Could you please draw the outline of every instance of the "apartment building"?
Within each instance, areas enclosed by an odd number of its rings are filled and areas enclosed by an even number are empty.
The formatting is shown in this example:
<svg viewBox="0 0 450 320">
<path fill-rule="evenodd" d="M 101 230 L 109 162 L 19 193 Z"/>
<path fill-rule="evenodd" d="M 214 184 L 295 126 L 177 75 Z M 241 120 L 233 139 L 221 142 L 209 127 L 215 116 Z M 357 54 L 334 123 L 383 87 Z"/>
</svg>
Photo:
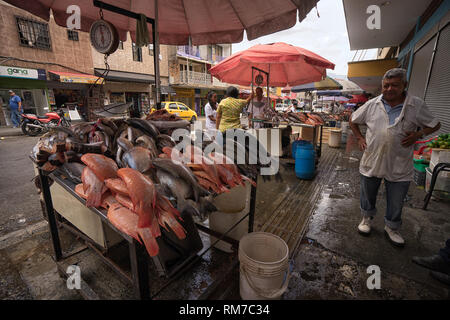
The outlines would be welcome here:
<svg viewBox="0 0 450 320">
<path fill-rule="evenodd" d="M 154 55 L 153 44 L 146 47 L 136 47 L 128 33 L 127 41 L 120 42 L 118 50 L 110 55 L 107 60 L 110 70 L 107 74 L 103 53 L 102 55 L 92 47 L 92 52 L 94 71 L 96 76 L 102 76 L 106 79 L 104 89 L 106 102 L 110 103 L 123 102 L 133 102 L 134 107 L 137 112 L 148 112 L 154 104 L 155 79 L 154 72 Z M 167 92 L 169 83 L 168 68 L 168 46 L 160 45 L 159 61 L 161 89 L 162 92 Z"/>
<path fill-rule="evenodd" d="M 209 91 L 213 90 L 217 93 L 219 100 L 223 97 L 228 84 L 220 82 L 209 73 L 210 68 L 232 54 L 232 48 L 231 44 L 211 44 L 213 45 L 191 46 L 171 46 L 168 53 L 169 63 L 169 81 L 173 91 L 171 95 L 167 95 L 167 98 L 179 101 L 184 103 L 192 109 L 196 111 L 198 115 L 204 115 L 204 107 L 207 102 L 206 98 Z"/>
<path fill-rule="evenodd" d="M 43 115 L 50 110 L 61 108 L 73 108 L 77 106 L 79 112 L 86 121 L 95 119 L 94 110 L 103 108 L 105 103 L 122 102 L 133 102 L 136 110 L 146 112 L 152 104 L 155 79 L 154 73 L 153 50 L 152 46 L 139 48 L 132 43 L 131 38 L 120 44 L 118 50 L 107 58 L 110 69 L 109 73 L 105 74 L 104 56 L 91 47 L 88 33 L 69 29 L 57 25 L 52 16 L 46 21 L 0 0 L 0 30 L 2 30 L 2 42 L 0 46 L 0 112 L 1 125 L 9 124 L 9 115 L 7 108 L 9 97 L 8 90 L 12 89 L 22 98 L 25 112 Z M 168 47 L 161 44 L 159 59 L 162 91 L 168 91 L 169 86 L 168 65 Z"/>
<path fill-rule="evenodd" d="M 97 78 L 94 74 L 89 37 L 87 33 L 72 31 L 57 25 L 52 17 L 48 22 L 22 10 L 0 1 L 0 28 L 2 32 L 2 41 L 0 47 L 0 94 L 3 110 L 1 119 L 3 124 L 8 124 L 8 119 L 6 107 L 9 100 L 8 90 L 12 89 L 22 98 L 25 111 L 43 115 L 53 107 L 60 107 L 65 103 L 78 103 L 80 111 L 85 113 L 89 102 L 85 100 L 89 83 L 93 83 Z"/>
</svg>

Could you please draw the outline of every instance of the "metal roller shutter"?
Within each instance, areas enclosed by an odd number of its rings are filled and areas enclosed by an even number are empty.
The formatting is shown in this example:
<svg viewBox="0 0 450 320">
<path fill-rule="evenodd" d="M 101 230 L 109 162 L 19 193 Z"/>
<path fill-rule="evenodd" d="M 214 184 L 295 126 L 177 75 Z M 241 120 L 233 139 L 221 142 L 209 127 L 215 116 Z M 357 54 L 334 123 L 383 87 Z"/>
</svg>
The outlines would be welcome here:
<svg viewBox="0 0 450 320">
<path fill-rule="evenodd" d="M 442 29 L 439 36 L 437 48 L 432 68 L 430 80 L 425 95 L 425 101 L 433 114 L 441 121 L 441 128 L 439 133 L 450 133 L 450 23 L 443 29 Z"/>
<path fill-rule="evenodd" d="M 435 36 L 415 53 L 414 56 L 412 70 L 409 82 L 408 91 L 409 94 L 419 97 L 422 99 L 424 98 L 425 89 L 430 65 L 433 51 L 435 44 L 436 40 L 436 36 Z"/>
</svg>

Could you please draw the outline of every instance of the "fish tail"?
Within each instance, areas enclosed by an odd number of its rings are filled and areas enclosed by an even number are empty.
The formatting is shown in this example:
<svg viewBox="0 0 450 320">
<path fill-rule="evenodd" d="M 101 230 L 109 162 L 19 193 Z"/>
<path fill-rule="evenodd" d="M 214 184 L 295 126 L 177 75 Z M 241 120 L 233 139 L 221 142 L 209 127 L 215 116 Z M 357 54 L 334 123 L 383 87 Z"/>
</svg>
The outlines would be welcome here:
<svg viewBox="0 0 450 320">
<path fill-rule="evenodd" d="M 147 251 L 151 257 L 158 255 L 159 251 L 159 247 L 155 237 L 153 236 L 151 231 L 150 228 L 138 228 L 138 233 L 140 237 L 144 243 L 145 246 Z"/>
<path fill-rule="evenodd" d="M 87 207 L 98 207 L 101 205 L 102 199 L 102 193 L 100 192 L 90 192 L 87 197 L 86 204 Z"/>
</svg>

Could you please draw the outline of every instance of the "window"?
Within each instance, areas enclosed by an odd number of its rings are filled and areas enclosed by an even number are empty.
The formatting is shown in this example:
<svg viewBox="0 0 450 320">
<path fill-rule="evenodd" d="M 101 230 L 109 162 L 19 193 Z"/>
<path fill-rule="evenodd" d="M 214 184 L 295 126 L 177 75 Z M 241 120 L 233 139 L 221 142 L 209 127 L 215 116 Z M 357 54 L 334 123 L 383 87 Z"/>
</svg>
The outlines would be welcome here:
<svg viewBox="0 0 450 320">
<path fill-rule="evenodd" d="M 142 61 L 142 48 L 135 45 L 135 43 L 132 44 L 133 61 L 143 62 Z"/>
<path fill-rule="evenodd" d="M 179 104 L 178 105 L 180 110 L 187 111 L 189 110 L 186 106 Z"/>
<path fill-rule="evenodd" d="M 50 37 L 49 33 L 48 24 L 40 22 L 19 17 L 16 17 L 16 22 L 18 29 L 20 45 L 30 47 L 48 50 L 52 49 L 51 48 Z"/>
<path fill-rule="evenodd" d="M 176 110 L 178 110 L 177 104 L 173 103 L 169 105 L 169 109 Z"/>
<path fill-rule="evenodd" d="M 119 44 L 118 49 L 123 50 L 123 41 L 119 41 Z"/>
<path fill-rule="evenodd" d="M 154 55 L 153 44 L 149 44 L 148 47 L 150 57 L 151 56 L 153 56 Z"/>
<path fill-rule="evenodd" d="M 68 38 L 68 40 L 77 41 L 79 41 L 78 32 L 73 30 L 67 30 Z"/>
</svg>

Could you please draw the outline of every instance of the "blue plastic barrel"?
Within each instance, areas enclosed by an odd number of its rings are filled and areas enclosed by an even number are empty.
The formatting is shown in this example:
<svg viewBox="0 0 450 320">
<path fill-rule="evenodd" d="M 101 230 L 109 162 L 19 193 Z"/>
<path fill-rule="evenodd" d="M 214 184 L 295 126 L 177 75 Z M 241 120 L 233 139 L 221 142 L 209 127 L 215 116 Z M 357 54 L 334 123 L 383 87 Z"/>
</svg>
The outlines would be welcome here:
<svg viewBox="0 0 450 320">
<path fill-rule="evenodd" d="M 295 160 L 295 172 L 297 177 L 301 179 L 313 179 L 315 172 L 315 152 L 312 143 L 308 141 L 299 140 L 294 142 L 295 143 L 295 156 L 293 151 L 293 156 Z"/>
<path fill-rule="evenodd" d="M 295 158 L 295 157 L 297 145 L 301 144 L 305 141 L 301 140 L 297 140 L 293 142 L 292 145 L 292 158 L 296 159 Z"/>
</svg>

